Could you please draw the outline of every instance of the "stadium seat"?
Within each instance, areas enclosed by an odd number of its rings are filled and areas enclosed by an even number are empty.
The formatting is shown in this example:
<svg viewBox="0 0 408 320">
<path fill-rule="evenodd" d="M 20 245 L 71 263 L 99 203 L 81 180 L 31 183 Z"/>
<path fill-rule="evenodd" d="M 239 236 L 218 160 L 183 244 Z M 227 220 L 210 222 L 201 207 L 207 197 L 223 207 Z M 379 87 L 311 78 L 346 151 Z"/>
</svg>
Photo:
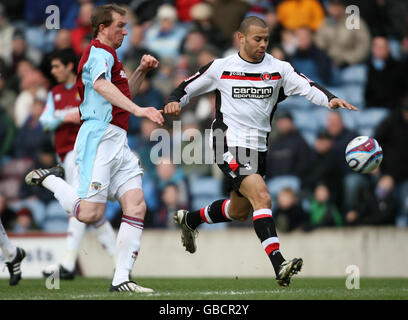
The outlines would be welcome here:
<svg viewBox="0 0 408 320">
<path fill-rule="evenodd" d="M 192 199 L 191 208 L 193 210 L 198 210 L 206 205 L 210 204 L 214 201 L 222 198 L 222 185 L 221 181 L 215 178 L 211 177 L 193 177 L 195 176 L 189 178 L 189 187 Z"/>
<path fill-rule="evenodd" d="M 357 114 L 353 111 L 354 112 L 344 109 L 338 109 L 338 112 L 341 114 L 343 122 L 345 127 L 349 129 L 356 129 L 357 125 Z M 331 111 L 327 108 L 316 108 L 313 113 L 316 120 L 318 124 L 319 129 L 327 128 L 326 127 L 327 119 L 328 115 Z"/>
<path fill-rule="evenodd" d="M 272 199 L 276 199 L 276 198 L 280 191 L 284 188 L 290 188 L 296 192 L 299 192 L 301 184 L 300 179 L 296 176 L 288 175 L 284 175 L 286 176 L 280 176 L 272 178 L 266 181 L 267 186 L 271 195 Z"/>
<path fill-rule="evenodd" d="M 296 110 L 296 111 L 300 109 L 301 110 L 310 108 L 313 104 L 303 97 L 301 96 L 290 96 L 283 101 L 278 104 L 278 110 L 281 111 L 283 110 L 291 112 L 291 111 Z"/>
<path fill-rule="evenodd" d="M 360 111 L 356 118 L 358 122 L 357 127 L 359 134 L 364 135 L 370 136 L 374 135 L 375 129 L 383 119 L 385 119 L 389 114 L 389 110 L 383 107 L 371 107 Z"/>
<path fill-rule="evenodd" d="M 316 131 L 319 129 L 317 121 L 314 119 L 313 114 L 310 110 L 298 110 L 294 112 L 292 112 L 292 114 L 296 128 L 301 131 L 305 130 L 312 131 Z"/>
<path fill-rule="evenodd" d="M 355 84 L 359 84 L 364 86 L 367 80 L 367 66 L 364 64 L 355 64 L 357 65 L 352 65 L 343 69 L 339 71 L 339 78 L 340 84 L 344 85 Z"/>
<path fill-rule="evenodd" d="M 344 87 L 346 94 L 344 98 L 343 99 L 360 109 L 364 108 L 365 106 L 364 92 L 365 88 L 363 85 L 357 84 L 352 84 Z"/>
</svg>

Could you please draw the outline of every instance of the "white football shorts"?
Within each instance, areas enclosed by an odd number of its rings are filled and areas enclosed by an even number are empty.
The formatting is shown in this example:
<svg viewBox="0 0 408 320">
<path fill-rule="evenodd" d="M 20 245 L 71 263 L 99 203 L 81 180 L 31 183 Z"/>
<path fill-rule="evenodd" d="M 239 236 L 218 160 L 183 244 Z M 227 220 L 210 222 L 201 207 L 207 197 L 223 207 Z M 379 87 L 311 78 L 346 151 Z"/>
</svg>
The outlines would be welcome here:
<svg viewBox="0 0 408 320">
<path fill-rule="evenodd" d="M 104 203 L 108 200 L 114 201 L 115 199 L 119 200 L 124 193 L 132 189 L 142 189 L 142 180 L 143 170 L 140 166 L 140 161 L 136 154 L 128 147 L 127 132 L 123 129 L 110 123 L 99 143 L 93 163 L 92 174 L 90 181 L 86 181 L 88 190 L 86 195 L 83 199 L 87 201 Z M 76 187 L 79 185 L 79 173 L 78 164 L 76 164 L 75 175 L 73 186 Z"/>
</svg>

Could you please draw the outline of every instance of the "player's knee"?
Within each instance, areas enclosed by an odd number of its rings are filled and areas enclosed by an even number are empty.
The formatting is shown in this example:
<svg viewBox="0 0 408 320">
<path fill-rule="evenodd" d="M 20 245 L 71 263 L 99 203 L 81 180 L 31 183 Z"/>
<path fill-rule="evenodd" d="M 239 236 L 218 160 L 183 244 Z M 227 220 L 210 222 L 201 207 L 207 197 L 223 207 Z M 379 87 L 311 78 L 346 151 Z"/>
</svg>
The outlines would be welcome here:
<svg viewBox="0 0 408 320">
<path fill-rule="evenodd" d="M 271 208 L 272 203 L 270 194 L 268 190 L 263 190 L 256 194 L 254 201 L 255 203 L 255 207 L 270 208 Z"/>
<path fill-rule="evenodd" d="M 86 224 L 92 224 L 96 223 L 102 219 L 103 215 L 103 212 L 102 214 L 97 210 L 87 210 L 86 212 L 82 211 L 79 212 L 78 216 L 78 220 Z"/>
<path fill-rule="evenodd" d="M 136 217 L 142 219 L 144 219 L 146 212 L 146 205 L 145 201 L 143 201 L 139 203 L 129 207 L 127 210 L 125 214 L 129 216 Z"/>
<path fill-rule="evenodd" d="M 233 220 L 243 221 L 247 220 L 250 214 L 250 212 L 246 210 L 245 211 L 241 211 L 233 212 L 232 214 L 230 213 L 231 218 L 235 219 Z"/>
</svg>

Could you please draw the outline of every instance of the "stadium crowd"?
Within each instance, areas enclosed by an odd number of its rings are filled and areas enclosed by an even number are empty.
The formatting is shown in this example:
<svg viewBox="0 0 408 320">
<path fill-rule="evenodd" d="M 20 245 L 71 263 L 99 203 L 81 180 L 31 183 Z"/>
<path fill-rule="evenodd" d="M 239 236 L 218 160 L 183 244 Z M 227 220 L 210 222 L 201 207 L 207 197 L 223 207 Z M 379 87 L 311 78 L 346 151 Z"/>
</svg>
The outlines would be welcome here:
<svg viewBox="0 0 408 320">
<path fill-rule="evenodd" d="M 279 231 L 308 230 L 323 226 L 384 225 L 408 226 L 408 157 L 406 138 L 408 134 L 408 82 L 404 71 L 408 69 L 408 2 L 393 0 L 165 0 L 123 0 L 114 2 L 127 7 L 129 16 L 128 34 L 117 53 L 126 70 L 134 70 L 143 54 L 150 53 L 160 60 L 159 68 L 148 75 L 134 100 L 140 106 L 163 107 L 170 92 L 183 80 L 214 59 L 236 53 L 238 48 L 236 31 L 244 16 L 256 15 L 265 20 L 270 29 L 269 52 L 276 58 L 290 62 L 297 70 L 359 108 L 357 112 L 332 111 L 310 104 L 305 98 L 291 97 L 279 103 L 269 139 L 266 181 L 273 199 L 273 213 Z M 33 168 L 54 166 L 56 161 L 51 133 L 42 129 L 39 118 L 44 109 L 48 91 L 56 83 L 50 72 L 50 56 L 54 50 L 72 48 L 79 57 L 91 39 L 90 16 L 94 7 L 109 2 L 85 0 L 3 0 L 0 4 L 0 217 L 7 230 L 17 232 L 36 230 L 48 232 L 66 232 L 68 217 L 50 192 L 40 187 L 26 187 L 23 176 Z M 159 127 L 149 120 L 131 116 L 128 137 L 131 148 L 139 155 L 144 170 L 143 185 L 148 211 L 144 227 L 173 228 L 172 215 L 179 208 L 195 210 L 225 194 L 221 173 L 213 164 L 176 164 L 164 155 L 153 160 L 150 153 L 157 143 L 149 137 Z M 181 127 L 174 124 L 178 118 L 168 117 L 165 126 L 172 138 L 172 150 L 192 150 L 195 142 L 207 143 L 204 133 L 210 126 L 214 116 L 215 95 L 209 94 L 192 100 L 180 113 Z M 381 167 L 368 175 L 353 173 L 344 160 L 344 151 L 349 141 L 360 134 L 376 137 L 385 152 Z M 58 5 L 60 29 L 47 29 L 45 23 L 50 14 L 45 9 L 50 5 Z M 109 203 L 105 214 L 116 228 L 120 223 L 119 203 Z M 345 8 L 350 5 L 359 6 L 359 20 L 353 19 L 355 28 L 347 27 L 351 19 Z M 204 153 L 201 160 L 206 163 L 213 155 Z M 191 139 L 185 141 L 175 138 L 183 135 Z"/>
</svg>

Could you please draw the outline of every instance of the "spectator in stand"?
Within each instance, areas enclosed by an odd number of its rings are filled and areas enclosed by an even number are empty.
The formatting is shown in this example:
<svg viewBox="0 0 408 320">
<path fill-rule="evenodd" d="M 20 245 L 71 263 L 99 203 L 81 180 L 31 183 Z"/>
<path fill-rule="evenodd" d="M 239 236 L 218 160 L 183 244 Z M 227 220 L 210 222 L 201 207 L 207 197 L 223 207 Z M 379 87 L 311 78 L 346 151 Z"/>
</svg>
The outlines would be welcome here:
<svg viewBox="0 0 408 320">
<path fill-rule="evenodd" d="M 350 225 L 395 225 L 396 209 L 396 204 L 393 196 L 394 186 L 394 179 L 389 175 L 384 175 L 379 180 L 374 190 L 367 190 L 361 194 L 360 200 L 355 205 L 354 209 L 348 212 L 346 216 L 346 223 Z"/>
<path fill-rule="evenodd" d="M 28 232 L 31 230 L 36 229 L 35 223 L 34 223 L 31 211 L 26 208 L 22 208 L 24 209 L 19 210 L 16 215 L 16 218 L 13 230 L 16 234 L 17 233 L 23 234 Z"/>
<path fill-rule="evenodd" d="M 319 227 L 323 227 L 342 226 L 343 220 L 341 215 L 335 203 L 331 198 L 331 193 L 329 188 L 326 184 L 322 183 L 318 183 L 314 190 L 314 195 L 311 202 L 309 216 L 310 214 L 310 219 L 308 223 L 303 227 L 306 231 L 310 231 L 314 229 Z"/>
<path fill-rule="evenodd" d="M 312 159 L 308 170 L 303 180 L 303 189 L 309 193 L 316 188 L 316 183 L 324 183 L 328 188 L 332 198 L 338 207 L 341 203 L 342 199 L 342 181 L 343 176 L 342 169 L 339 164 L 338 156 L 333 147 L 333 138 L 325 131 L 319 132 L 315 141 L 315 147 L 312 153 Z"/>
<path fill-rule="evenodd" d="M 45 107 L 46 93 L 44 97 L 35 97 L 31 109 L 30 113 L 23 125 L 19 128 L 17 130 L 14 143 L 14 153 L 15 157 L 20 158 L 35 158 L 38 153 L 38 151 L 44 143 L 51 140 L 51 135 L 43 131 L 41 124 L 39 119 Z"/>
<path fill-rule="evenodd" d="M 330 59 L 325 52 L 316 46 L 313 41 L 313 31 L 306 27 L 302 27 L 295 30 L 294 33 L 297 41 L 297 48 L 294 54 L 289 58 L 293 66 L 298 72 L 302 73 L 317 83 L 330 84 L 331 82 L 332 64 Z"/>
<path fill-rule="evenodd" d="M 233 34 L 239 29 L 240 24 L 245 16 L 250 6 L 248 2 L 243 0 L 206 0 L 212 6 L 213 12 L 212 20 L 215 26 L 221 31 L 226 43 L 226 47 L 229 47 L 232 43 L 233 38 Z"/>
<path fill-rule="evenodd" d="M 42 58 L 42 53 L 37 49 L 28 44 L 25 39 L 24 34 L 21 30 L 17 29 L 14 32 L 12 42 L 11 64 L 11 68 L 15 70 L 19 62 L 26 59 L 31 61 L 35 66 L 39 66 Z"/>
<path fill-rule="evenodd" d="M 4 5 L 0 2 L 0 58 L 4 60 L 8 66 L 9 65 L 11 64 L 12 52 L 12 41 L 14 32 L 14 28 L 8 20 L 7 17 Z"/>
<path fill-rule="evenodd" d="M 6 83 L 7 85 L 7 77 L 5 64 L 0 58 L 0 108 L 5 111 L 8 116 L 12 119 L 13 119 L 14 113 L 14 105 L 16 98 L 16 93 L 8 88 L 7 89 Z"/>
<path fill-rule="evenodd" d="M 182 207 L 188 207 L 189 201 L 189 195 L 187 181 L 186 177 L 181 167 L 176 165 L 171 162 L 169 158 L 163 157 L 158 160 L 157 167 L 157 171 L 156 182 L 159 194 L 163 194 L 165 189 L 169 184 L 173 184 L 177 186 L 179 193 L 178 203 L 182 205 Z"/>
<path fill-rule="evenodd" d="M 65 211 L 54 198 L 53 193 L 41 187 L 37 186 L 33 187 L 26 184 L 23 177 L 19 194 L 20 201 L 12 205 L 12 209 L 17 212 L 25 208 L 31 211 L 35 224 L 44 231 L 49 232 L 66 232 L 68 224 L 68 216 Z M 34 168 L 41 166 L 41 167 L 48 168 L 56 165 L 55 151 L 50 141 L 44 141 L 41 146 L 37 147 L 37 151 L 35 161 Z"/>
<path fill-rule="evenodd" d="M 174 2 L 174 0 L 150 0 L 148 1 L 135 1 L 136 5 L 135 9 L 133 11 L 137 18 L 139 24 L 144 26 L 145 28 L 149 27 L 156 16 L 159 7 L 164 4 L 168 4 L 172 5 Z"/>
<path fill-rule="evenodd" d="M 145 42 L 147 49 L 158 55 L 160 59 L 171 57 L 169 58 L 177 59 L 180 54 L 180 46 L 187 32 L 186 28 L 182 25 L 178 23 L 177 12 L 173 5 L 165 4 L 159 7 L 156 18 L 158 20 L 149 28 L 148 28 L 145 34 Z"/>
<path fill-rule="evenodd" d="M 191 9 L 196 5 L 203 1 L 201 0 L 175 0 L 174 2 L 177 10 L 178 16 L 181 22 L 185 23 L 186 22 L 191 22 L 193 18 L 191 15 Z"/>
<path fill-rule="evenodd" d="M 4 159 L 2 158 L 7 155 L 8 155 L 11 150 L 12 145 L 13 147 L 13 142 L 15 134 L 15 127 L 11 117 L 7 114 L 3 107 L 0 104 L 0 165 Z"/>
<path fill-rule="evenodd" d="M 385 156 L 380 167 L 382 173 L 385 174 L 391 175 L 395 182 L 396 186 L 396 194 L 398 198 L 398 212 L 399 220 L 397 221 L 398 225 L 404 226 L 408 226 L 408 166 L 406 165 L 408 162 L 408 152 L 406 138 L 408 135 L 408 102 L 406 100 L 400 109 L 393 111 L 390 116 L 385 119 L 380 123 L 375 132 L 375 137 L 382 147 Z"/>
<path fill-rule="evenodd" d="M 268 50 L 275 46 L 280 45 L 282 39 L 281 38 L 282 25 L 279 22 L 279 21 L 275 8 L 271 5 L 267 10 L 264 15 L 264 20 L 266 23 L 269 29 L 270 35 L 269 39 Z"/>
<path fill-rule="evenodd" d="M 95 5 L 91 2 L 85 2 L 80 5 L 79 12 L 77 20 L 77 27 L 71 30 L 71 34 L 72 48 L 79 57 L 82 53 L 83 49 L 85 48 L 83 42 L 84 38 L 88 35 L 91 35 L 92 31 L 91 22 L 91 16 Z"/>
<path fill-rule="evenodd" d="M 184 202 L 184 204 L 180 203 L 180 196 L 178 188 L 176 184 L 169 183 L 164 189 L 161 194 L 161 202 L 160 209 L 154 215 L 153 222 L 153 226 L 159 228 L 164 228 L 173 229 L 177 227 L 174 223 L 173 218 L 174 213 L 181 208 L 187 210 L 189 209 Z"/>
<path fill-rule="evenodd" d="M 336 152 L 340 170 L 342 171 L 344 184 L 344 199 L 340 207 L 342 212 L 346 212 L 353 207 L 359 196 L 360 190 L 369 187 L 369 180 L 367 176 L 352 171 L 345 160 L 344 155 L 347 145 L 351 140 L 358 136 L 358 133 L 345 127 L 342 118 L 341 113 L 337 111 L 332 111 L 328 113 L 326 124 L 326 129 L 333 141 L 333 148 Z"/>
<path fill-rule="evenodd" d="M 147 50 L 144 44 L 144 30 L 142 26 L 137 24 L 132 24 L 131 31 L 129 37 L 129 48 L 125 54 L 124 59 L 124 65 L 127 65 L 132 70 L 137 67 L 141 59 L 144 54 L 153 54 Z"/>
<path fill-rule="evenodd" d="M 369 30 L 364 20 L 360 18 L 360 25 L 358 29 L 347 29 L 346 19 L 349 17 L 346 14 L 346 8 L 343 0 L 330 0 L 328 7 L 328 13 L 329 15 L 317 31 L 315 37 L 315 41 L 318 47 L 319 47 L 327 53 L 337 67 L 343 68 L 349 65 L 363 63 L 369 54 L 370 48 L 370 35 Z"/>
<path fill-rule="evenodd" d="M 16 218 L 16 214 L 15 211 L 10 208 L 7 202 L 7 200 L 6 196 L 2 193 L 0 193 L 0 224 L 2 224 L 6 230 L 8 230 L 12 229 L 12 227 Z"/>
<path fill-rule="evenodd" d="M 279 60 L 285 61 L 289 60 L 288 59 L 285 52 L 281 46 L 279 45 L 275 45 L 270 48 L 269 53 L 274 57 Z"/>
<path fill-rule="evenodd" d="M 321 25 L 324 19 L 325 15 L 324 10 L 321 4 L 318 0 L 283 0 L 278 4 L 277 9 L 277 14 L 279 21 L 285 29 L 293 30 L 297 29 L 301 27 L 307 27 L 314 31 L 318 29 Z"/>
<path fill-rule="evenodd" d="M 278 230 L 284 232 L 288 232 L 293 231 L 297 229 L 301 229 L 306 222 L 307 222 L 309 218 L 307 213 L 305 213 L 294 190 L 287 188 L 283 188 L 279 193 L 277 199 L 277 207 L 273 214 L 276 224 Z"/>
<path fill-rule="evenodd" d="M 402 64 L 392 58 L 388 44 L 387 38 L 380 36 L 373 37 L 371 52 L 371 57 L 367 64 L 368 64 L 368 76 L 365 89 L 365 96 L 366 106 L 379 106 L 386 107 L 390 109 L 397 108 L 401 103 L 401 101 L 408 87 L 404 68 Z"/>
<path fill-rule="evenodd" d="M 181 53 L 188 58 L 188 68 L 190 73 L 194 73 L 194 71 L 200 68 L 198 61 L 199 55 L 201 51 L 207 50 L 216 53 L 218 50 L 210 44 L 208 43 L 207 39 L 204 34 L 200 31 L 196 30 L 191 30 L 186 36 L 184 40 L 183 39 L 183 44 L 181 49 Z"/>
<path fill-rule="evenodd" d="M 40 71 L 35 69 L 28 61 L 24 60 L 19 63 L 18 68 L 18 76 L 20 80 L 20 92 L 15 102 L 14 111 L 14 117 L 15 125 L 19 128 L 23 126 L 26 122 L 30 115 L 32 111 L 32 107 L 35 99 L 42 100 L 46 98 L 48 83 Z"/>
<path fill-rule="evenodd" d="M 226 49 L 227 44 L 223 35 L 220 29 L 214 25 L 212 21 L 213 13 L 213 9 L 208 3 L 202 2 L 191 7 L 190 15 L 192 20 L 192 25 L 191 30 L 196 30 L 202 33 L 206 38 L 209 44 L 210 44 L 221 50 Z"/>
<path fill-rule="evenodd" d="M 176 62 L 172 58 L 168 59 L 164 59 L 160 61 L 160 64 L 158 69 L 152 80 L 152 85 L 158 90 L 159 90 L 162 96 L 165 97 L 169 96 L 169 95 L 174 88 L 173 83 L 173 77 L 176 67 Z"/>
<path fill-rule="evenodd" d="M 281 176 L 285 176 L 289 175 L 301 178 L 309 171 L 310 149 L 306 142 L 296 128 L 291 114 L 283 111 L 276 116 L 277 120 L 276 125 L 278 132 L 277 136 L 269 142 L 267 157 L 266 178 L 269 179 Z"/>
</svg>

